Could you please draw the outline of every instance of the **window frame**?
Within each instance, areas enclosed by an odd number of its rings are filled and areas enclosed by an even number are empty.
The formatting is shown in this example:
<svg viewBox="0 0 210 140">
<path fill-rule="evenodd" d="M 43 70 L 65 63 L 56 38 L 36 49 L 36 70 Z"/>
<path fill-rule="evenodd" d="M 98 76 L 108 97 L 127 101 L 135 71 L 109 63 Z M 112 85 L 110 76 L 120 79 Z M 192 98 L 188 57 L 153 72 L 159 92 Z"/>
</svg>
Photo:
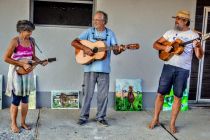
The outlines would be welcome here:
<svg viewBox="0 0 210 140">
<path fill-rule="evenodd" d="M 96 10 L 96 0 L 30 0 L 29 6 L 30 10 L 29 8 L 30 13 L 29 14 L 29 20 L 33 23 L 34 23 L 34 19 L 33 21 L 34 17 L 33 18 L 34 11 L 34 1 L 39 1 L 54 2 L 58 2 L 73 3 L 89 4 L 92 4 L 93 5 L 92 12 L 92 17 L 93 17 Z M 61 25 L 45 24 L 35 24 L 36 26 L 45 27 L 56 27 L 71 28 L 88 28 L 91 26 L 87 26 L 73 25 Z"/>
</svg>

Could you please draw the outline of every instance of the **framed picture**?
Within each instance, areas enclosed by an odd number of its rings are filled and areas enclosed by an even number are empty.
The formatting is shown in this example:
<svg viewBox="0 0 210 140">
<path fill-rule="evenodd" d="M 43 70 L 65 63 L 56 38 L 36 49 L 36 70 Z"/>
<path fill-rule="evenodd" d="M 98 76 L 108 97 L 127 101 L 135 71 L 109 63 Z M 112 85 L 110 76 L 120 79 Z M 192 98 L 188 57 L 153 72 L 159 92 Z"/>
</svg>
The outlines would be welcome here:
<svg viewBox="0 0 210 140">
<path fill-rule="evenodd" d="M 2 109 L 2 93 L 3 89 L 2 91 L 3 79 L 3 75 L 0 75 L 0 109 Z"/>
<path fill-rule="evenodd" d="M 142 88 L 141 84 L 142 80 L 140 79 L 116 79 L 116 86 L 115 103 L 115 107 L 116 111 L 141 111 L 142 109 Z"/>
<path fill-rule="evenodd" d="M 173 86 L 172 89 L 170 91 L 169 95 L 166 95 L 164 98 L 163 111 L 168 111 L 172 110 L 172 106 L 174 101 L 174 95 Z M 183 96 L 181 100 L 181 111 L 187 111 L 189 109 L 188 106 L 188 98 L 189 88 L 186 88 L 183 94 Z"/>
<path fill-rule="evenodd" d="M 55 90 L 51 91 L 51 108 L 54 109 L 79 109 L 79 90 Z"/>
</svg>

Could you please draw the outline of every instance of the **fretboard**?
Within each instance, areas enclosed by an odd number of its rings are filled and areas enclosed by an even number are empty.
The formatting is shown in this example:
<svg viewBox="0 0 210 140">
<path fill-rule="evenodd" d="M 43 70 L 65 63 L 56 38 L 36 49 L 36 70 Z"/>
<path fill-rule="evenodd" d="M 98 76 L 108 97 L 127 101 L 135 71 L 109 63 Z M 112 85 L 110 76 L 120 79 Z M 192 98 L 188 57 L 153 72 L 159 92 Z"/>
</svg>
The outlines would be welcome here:
<svg viewBox="0 0 210 140">
<path fill-rule="evenodd" d="M 117 46 L 112 46 L 110 47 L 98 48 L 98 52 L 106 51 L 111 50 L 117 49 L 119 47 Z"/>
<path fill-rule="evenodd" d="M 201 40 L 201 37 L 197 37 L 199 38 L 196 38 L 192 40 L 185 42 L 179 45 L 183 46 L 187 46 L 185 45 L 192 43 L 193 41 L 199 39 L 197 40 Z"/>
</svg>

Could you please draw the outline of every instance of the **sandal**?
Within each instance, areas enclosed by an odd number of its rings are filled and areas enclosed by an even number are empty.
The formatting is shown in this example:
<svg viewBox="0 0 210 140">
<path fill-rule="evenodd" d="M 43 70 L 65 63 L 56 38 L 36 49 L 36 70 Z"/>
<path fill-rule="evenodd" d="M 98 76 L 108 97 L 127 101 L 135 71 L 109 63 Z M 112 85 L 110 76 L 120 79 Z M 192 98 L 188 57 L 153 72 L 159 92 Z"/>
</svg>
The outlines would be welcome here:
<svg viewBox="0 0 210 140">
<path fill-rule="evenodd" d="M 26 130 L 31 130 L 31 127 L 30 127 L 26 125 L 21 125 L 21 129 L 22 128 Z"/>
</svg>

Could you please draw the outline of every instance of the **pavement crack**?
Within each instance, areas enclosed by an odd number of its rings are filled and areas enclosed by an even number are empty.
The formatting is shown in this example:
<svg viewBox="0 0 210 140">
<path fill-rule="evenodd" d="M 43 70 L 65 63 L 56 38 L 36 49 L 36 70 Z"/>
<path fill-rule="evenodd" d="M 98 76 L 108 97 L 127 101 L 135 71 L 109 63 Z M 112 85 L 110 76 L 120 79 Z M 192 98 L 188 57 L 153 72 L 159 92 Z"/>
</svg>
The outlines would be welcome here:
<svg viewBox="0 0 210 140">
<path fill-rule="evenodd" d="M 175 140 L 179 140 L 168 130 L 167 129 L 163 124 L 160 124 L 161 127 L 167 131 L 165 132 L 168 132 Z"/>
<path fill-rule="evenodd" d="M 38 133 L 39 123 L 40 115 L 41 109 L 39 109 L 38 116 L 36 121 L 35 132 L 35 139 L 38 140 L 38 135 L 39 131 Z"/>
</svg>

